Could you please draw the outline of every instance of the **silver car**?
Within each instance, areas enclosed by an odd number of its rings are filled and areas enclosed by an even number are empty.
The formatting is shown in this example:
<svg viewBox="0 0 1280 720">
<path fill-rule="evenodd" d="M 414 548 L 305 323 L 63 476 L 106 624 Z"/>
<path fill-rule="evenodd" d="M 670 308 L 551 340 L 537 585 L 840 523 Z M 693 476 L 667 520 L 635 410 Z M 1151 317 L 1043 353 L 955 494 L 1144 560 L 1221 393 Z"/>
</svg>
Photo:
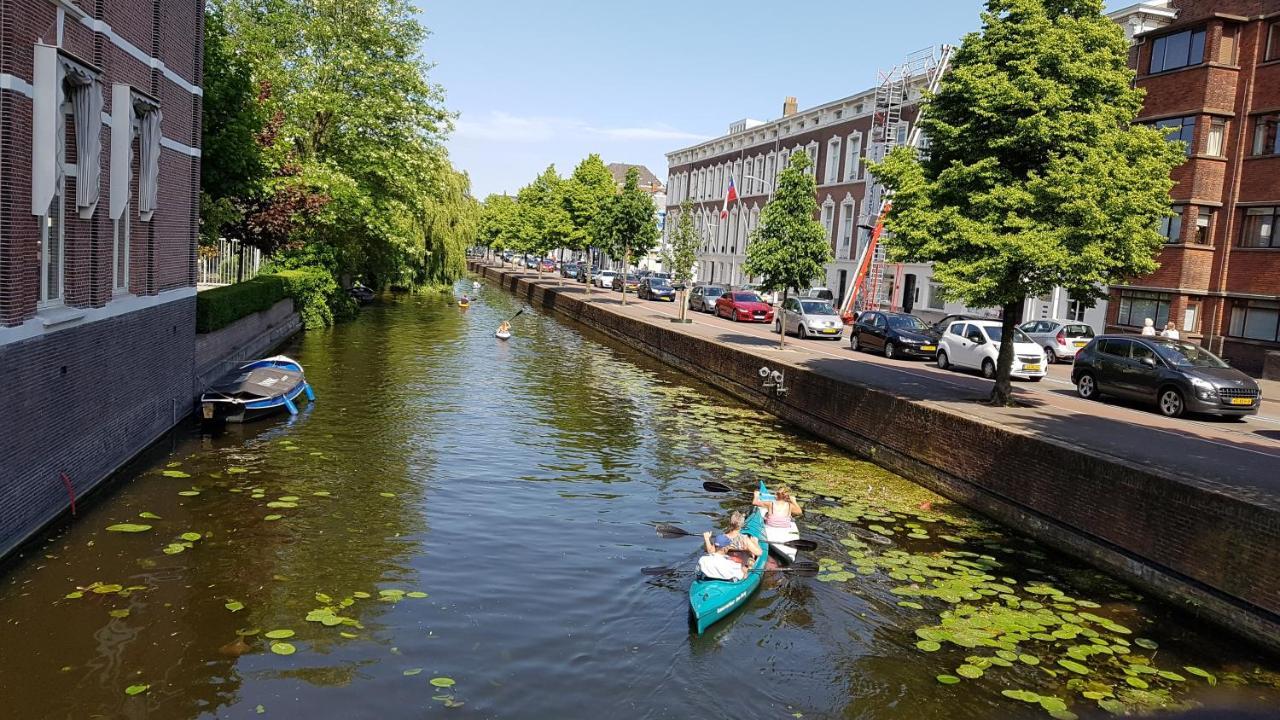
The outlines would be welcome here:
<svg viewBox="0 0 1280 720">
<path fill-rule="evenodd" d="M 1045 351 L 1046 360 L 1050 365 L 1057 361 L 1073 362 L 1077 353 L 1089 343 L 1095 336 L 1093 329 L 1085 323 L 1059 320 L 1038 320 L 1025 323 L 1018 327 Z"/>
<path fill-rule="evenodd" d="M 689 309 L 707 313 L 715 313 L 717 299 L 728 291 L 726 287 L 719 285 L 700 285 L 695 287 L 689 292 L 688 305 Z"/>
<path fill-rule="evenodd" d="M 774 332 L 779 331 L 779 323 L 784 324 L 786 334 L 795 334 L 802 339 L 813 337 L 826 339 L 841 340 L 844 323 L 829 301 L 809 298 L 790 298 L 786 299 L 774 325 Z"/>
</svg>

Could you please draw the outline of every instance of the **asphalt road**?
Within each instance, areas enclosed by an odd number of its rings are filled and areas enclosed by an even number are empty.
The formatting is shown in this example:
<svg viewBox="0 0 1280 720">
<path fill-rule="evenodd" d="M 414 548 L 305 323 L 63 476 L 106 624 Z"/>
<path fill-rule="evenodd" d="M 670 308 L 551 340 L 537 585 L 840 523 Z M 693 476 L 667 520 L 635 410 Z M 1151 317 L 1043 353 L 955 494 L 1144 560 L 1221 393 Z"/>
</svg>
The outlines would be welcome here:
<svg viewBox="0 0 1280 720">
<path fill-rule="evenodd" d="M 1260 414 L 1243 420 L 1196 417 L 1169 419 L 1158 415 L 1152 407 L 1110 398 L 1089 402 L 1078 397 L 1070 380 L 1070 365 L 1056 364 L 1042 383 L 1015 382 L 1015 392 L 1024 407 L 994 408 L 980 403 L 989 393 L 992 382 L 970 372 L 940 370 L 931 361 L 893 360 L 849 349 L 847 328 L 841 341 L 787 339 L 788 350 L 780 354 L 771 325 L 735 322 L 690 311 L 692 323 L 682 327 L 687 332 L 852 382 L 886 390 L 903 397 L 936 403 L 1023 431 L 1050 437 L 1106 455 L 1161 469 L 1191 482 L 1280 510 L 1280 397 L 1265 400 Z M 667 326 L 680 309 L 672 303 L 641 301 L 630 295 L 624 308 L 618 292 L 597 290 L 588 296 L 583 285 L 566 281 L 562 290 L 630 316 Z M 554 286 L 557 280 L 546 278 L 545 283 Z"/>
</svg>

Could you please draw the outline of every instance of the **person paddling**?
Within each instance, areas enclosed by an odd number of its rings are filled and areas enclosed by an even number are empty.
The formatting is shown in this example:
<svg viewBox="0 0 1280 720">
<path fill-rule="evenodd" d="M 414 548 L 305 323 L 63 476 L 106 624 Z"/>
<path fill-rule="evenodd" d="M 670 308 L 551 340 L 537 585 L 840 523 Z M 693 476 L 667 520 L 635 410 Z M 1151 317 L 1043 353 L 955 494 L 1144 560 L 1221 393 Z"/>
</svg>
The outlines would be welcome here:
<svg viewBox="0 0 1280 720">
<path fill-rule="evenodd" d="M 504 321 L 498 326 L 497 333 L 500 335 L 506 334 L 510 334 L 510 330 L 511 326 L 509 321 Z"/>
<path fill-rule="evenodd" d="M 746 553 L 750 555 L 749 567 L 753 567 L 760 556 L 763 552 L 756 538 L 743 534 L 741 531 L 745 521 L 744 513 L 736 511 L 731 514 L 729 521 L 729 529 L 722 535 L 730 540 L 728 548 L 730 552 L 736 551 Z"/>
<path fill-rule="evenodd" d="M 801 515 L 803 511 L 801 507 L 792 497 L 788 488 L 784 487 L 774 491 L 775 500 L 761 500 L 759 490 L 755 491 L 752 505 L 766 509 L 765 525 L 772 528 L 789 529 L 794 527 L 793 518 Z"/>
<path fill-rule="evenodd" d="M 700 572 L 705 578 L 736 582 L 746 578 L 746 567 L 732 557 L 728 553 L 733 541 L 723 534 L 713 536 L 712 532 L 708 531 L 703 534 L 705 555 L 699 559 L 698 566 Z"/>
</svg>

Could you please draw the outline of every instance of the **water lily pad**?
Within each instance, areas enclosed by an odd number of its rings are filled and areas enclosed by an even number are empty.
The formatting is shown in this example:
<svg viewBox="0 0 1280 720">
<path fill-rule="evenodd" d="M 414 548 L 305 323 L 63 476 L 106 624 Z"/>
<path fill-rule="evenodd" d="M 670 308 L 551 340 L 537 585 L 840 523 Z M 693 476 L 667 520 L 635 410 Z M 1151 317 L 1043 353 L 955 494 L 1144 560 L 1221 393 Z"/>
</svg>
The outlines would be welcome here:
<svg viewBox="0 0 1280 720">
<path fill-rule="evenodd" d="M 1183 682 L 1187 679 L 1180 674 L 1170 671 L 1162 670 L 1158 672 L 1159 676 L 1165 679 L 1177 682 Z"/>
<path fill-rule="evenodd" d="M 1018 657 L 1019 661 L 1025 664 L 1033 666 L 1039 665 L 1040 661 L 1038 657 L 1028 654 L 1020 654 Z"/>
<path fill-rule="evenodd" d="M 279 640 L 291 638 L 295 635 L 295 631 L 288 629 L 277 629 L 266 632 L 264 635 L 266 638 Z"/>
<path fill-rule="evenodd" d="M 395 493 L 385 492 L 381 492 L 378 494 L 382 497 L 387 498 L 395 498 L 396 494 Z"/>
<path fill-rule="evenodd" d="M 945 685 L 952 685 L 961 682 L 960 678 L 950 675 L 944 675 L 946 674 L 936 676 L 937 683 L 938 682 Z"/>
<path fill-rule="evenodd" d="M 975 665 L 965 664 L 956 668 L 956 674 L 962 677 L 970 679 L 976 679 L 980 677 L 984 674 L 983 670 Z"/>
<path fill-rule="evenodd" d="M 264 521 L 276 521 L 282 519 L 283 515 L 276 514 L 272 514 L 264 517 Z"/>
<path fill-rule="evenodd" d="M 355 639 L 359 636 L 355 634 L 347 632 L 340 632 L 339 635 L 344 638 L 351 639 Z"/>
<path fill-rule="evenodd" d="M 163 554 L 173 555 L 181 553 L 187 549 L 185 544 L 180 543 L 171 543 L 162 549 Z"/>
<path fill-rule="evenodd" d="M 230 600 L 223 605 L 230 611 L 234 613 L 244 609 L 244 604 L 236 600 Z"/>
<path fill-rule="evenodd" d="M 933 652 L 937 651 L 941 648 L 941 644 L 934 641 L 922 640 L 915 643 L 915 646 L 919 649 L 925 652 Z"/>
<path fill-rule="evenodd" d="M 322 603 L 332 603 L 332 597 L 324 593 L 317 592 L 314 596 L 316 600 Z"/>
<path fill-rule="evenodd" d="M 78 599 L 84 597 L 84 592 L 76 590 L 69 593 L 64 596 L 65 599 Z"/>
<path fill-rule="evenodd" d="M 1149 688 L 1149 684 L 1140 678 L 1135 676 L 1125 677 L 1125 681 L 1130 685 L 1141 690 L 1145 690 Z"/>
<path fill-rule="evenodd" d="M 228 467 L 226 471 L 229 474 L 243 474 L 248 472 L 248 469 L 243 467 L 234 466 L 232 467 Z"/>
<path fill-rule="evenodd" d="M 441 676 L 439 677 L 435 677 L 430 680 L 430 684 L 436 687 L 444 688 L 453 687 L 456 683 L 452 678 Z"/>
<path fill-rule="evenodd" d="M 1050 696 L 1043 696 L 1039 698 L 1039 703 L 1043 709 L 1051 713 L 1067 710 L 1067 705 L 1061 698 Z"/>
<path fill-rule="evenodd" d="M 1122 715 L 1126 714 L 1127 709 L 1124 703 L 1112 698 L 1105 698 L 1097 701 L 1100 708 L 1114 715 Z"/>
<path fill-rule="evenodd" d="M 153 513 L 144 511 L 145 512 L 139 513 L 139 517 L 145 519 L 158 520 L 162 519 L 161 516 L 157 515 Z"/>
<path fill-rule="evenodd" d="M 336 615 L 328 615 L 320 619 L 321 624 L 327 627 L 333 627 L 343 623 L 345 619 Z"/>
<path fill-rule="evenodd" d="M 270 648 L 273 653 L 286 656 L 294 654 L 296 651 L 296 647 L 290 643 L 284 642 L 276 642 L 271 644 Z"/>
<path fill-rule="evenodd" d="M 298 502 L 300 499 L 300 497 L 291 495 L 281 496 L 278 500 L 285 502 Z"/>
<path fill-rule="evenodd" d="M 424 592 L 418 591 L 412 591 L 405 593 L 406 597 L 418 599 L 427 598 L 428 594 Z"/>
<path fill-rule="evenodd" d="M 112 532 L 135 533 L 139 533 L 148 531 L 152 529 L 152 525 L 128 523 L 119 523 L 107 527 L 106 530 Z"/>
<path fill-rule="evenodd" d="M 1089 668 L 1077 662 L 1071 660 L 1061 659 L 1057 661 L 1058 665 L 1066 669 L 1079 674 L 1089 674 L 1090 672 Z"/>
<path fill-rule="evenodd" d="M 176 478 L 188 478 L 192 476 L 185 472 L 178 470 L 166 470 L 162 472 L 163 477 Z"/>
<path fill-rule="evenodd" d="M 249 637 L 254 636 L 260 633 L 262 631 L 258 628 L 242 628 L 235 631 L 235 634 L 242 637 Z"/>
<path fill-rule="evenodd" d="M 130 614 L 130 609 L 114 609 L 108 612 L 110 617 L 120 619 L 128 617 Z"/>
<path fill-rule="evenodd" d="M 298 504 L 294 502 L 280 501 L 273 501 L 266 503 L 266 508 L 277 509 L 290 509 L 297 508 Z"/>
<path fill-rule="evenodd" d="M 122 585 L 116 584 L 103 584 L 91 586 L 92 591 L 96 594 L 113 594 L 118 593 L 124 589 Z"/>
<path fill-rule="evenodd" d="M 177 493 L 179 496 L 186 497 L 194 497 L 200 495 L 200 491 L 196 490 L 185 490 Z"/>
<path fill-rule="evenodd" d="M 1133 643 L 1141 647 L 1150 650 L 1155 650 L 1159 647 L 1156 641 L 1145 638 L 1136 638 Z"/>
<path fill-rule="evenodd" d="M 403 671 L 403 676 L 415 676 L 423 672 L 423 668 L 411 668 Z"/>
<path fill-rule="evenodd" d="M 1200 677 L 1206 680 L 1210 686 L 1214 686 L 1217 684 L 1217 680 L 1214 675 L 1200 668 L 1192 666 L 1184 666 L 1184 669 L 1189 673 Z"/>
<path fill-rule="evenodd" d="M 328 491 L 317 491 L 312 493 L 313 496 L 320 497 L 330 497 L 331 493 Z"/>
<path fill-rule="evenodd" d="M 180 535 L 180 538 L 189 542 L 194 542 L 199 541 L 203 537 L 200 533 L 192 532 L 187 532 Z"/>
<path fill-rule="evenodd" d="M 1018 659 L 1018 654 L 1008 650 L 999 650 L 994 654 L 1001 658 L 1009 661 L 1013 661 Z"/>
<path fill-rule="evenodd" d="M 1049 711 L 1049 715 L 1056 720 L 1078 720 L 1078 716 L 1067 710 L 1064 709 L 1060 710 Z"/>
<path fill-rule="evenodd" d="M 372 597 L 370 593 L 365 592 L 361 591 L 356 591 L 352 593 L 353 597 L 363 599 L 367 599 Z"/>
<path fill-rule="evenodd" d="M 146 692 L 150 686 L 149 684 L 134 684 L 136 685 L 131 685 L 124 689 L 125 694 L 129 696 L 135 696 Z"/>
<path fill-rule="evenodd" d="M 1000 693 L 1006 697 L 1030 703 L 1039 703 L 1041 699 L 1040 694 L 1027 690 L 1004 690 Z"/>
</svg>

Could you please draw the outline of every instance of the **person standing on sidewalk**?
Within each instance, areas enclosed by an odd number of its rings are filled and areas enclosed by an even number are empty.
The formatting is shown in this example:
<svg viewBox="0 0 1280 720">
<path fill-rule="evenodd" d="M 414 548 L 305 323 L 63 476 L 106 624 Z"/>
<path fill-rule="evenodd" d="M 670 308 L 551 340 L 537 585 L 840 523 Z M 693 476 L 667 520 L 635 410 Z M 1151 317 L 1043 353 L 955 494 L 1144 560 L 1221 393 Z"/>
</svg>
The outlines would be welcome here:
<svg viewBox="0 0 1280 720">
<path fill-rule="evenodd" d="M 1173 322 L 1169 321 L 1164 329 L 1160 334 L 1164 338 L 1176 340 L 1180 340 L 1180 335 Z"/>
<path fill-rule="evenodd" d="M 1154 322 L 1152 318 L 1146 318 L 1144 321 L 1144 326 L 1141 332 L 1141 336 L 1153 337 L 1157 335 L 1154 326 Z"/>
</svg>

